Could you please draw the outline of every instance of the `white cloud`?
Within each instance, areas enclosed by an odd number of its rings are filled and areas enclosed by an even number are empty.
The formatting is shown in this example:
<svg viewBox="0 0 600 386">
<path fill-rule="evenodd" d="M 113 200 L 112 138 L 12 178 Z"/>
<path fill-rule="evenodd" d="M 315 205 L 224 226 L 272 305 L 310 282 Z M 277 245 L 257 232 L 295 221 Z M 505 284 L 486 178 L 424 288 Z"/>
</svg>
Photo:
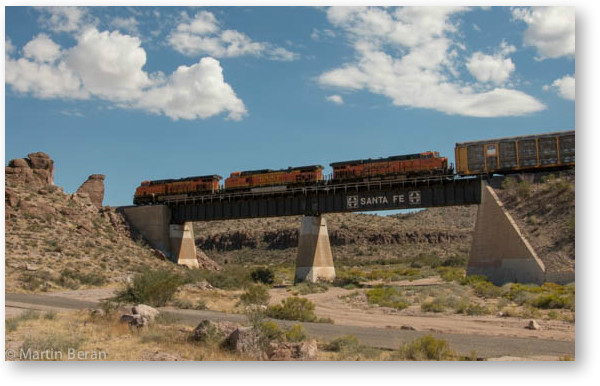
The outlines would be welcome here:
<svg viewBox="0 0 600 386">
<path fill-rule="evenodd" d="M 119 107 L 136 108 L 168 116 L 173 119 L 202 119 L 226 112 L 230 119 L 238 120 L 247 114 L 244 104 L 236 95 L 231 86 L 225 82 L 220 62 L 212 58 L 204 58 L 190 67 L 182 66 L 169 76 L 165 76 L 161 73 L 148 74 L 143 68 L 146 63 L 146 52 L 141 46 L 138 38 L 116 32 L 100 31 L 89 27 L 77 37 L 77 44 L 69 49 L 62 49 L 45 35 L 39 35 L 23 47 L 24 57 L 14 59 L 10 56 L 15 50 L 7 40 L 6 68 L 5 72 L 6 84 L 21 93 L 30 93 L 39 98 L 82 99 L 94 97 L 116 102 Z"/>
<path fill-rule="evenodd" d="M 47 35 L 43 34 L 38 34 L 34 39 L 30 41 L 24 46 L 23 50 L 24 56 L 38 62 L 53 62 L 60 57 L 60 46 L 52 41 Z"/>
<path fill-rule="evenodd" d="M 570 75 L 565 75 L 564 77 L 554 80 L 552 84 L 543 86 L 544 90 L 554 90 L 560 96 L 565 99 L 571 100 L 575 101 L 576 88 L 575 77 Z"/>
<path fill-rule="evenodd" d="M 169 44 L 177 51 L 187 56 L 209 55 L 220 58 L 236 57 L 249 55 L 254 56 L 264 56 L 273 60 L 290 61 L 296 59 L 298 55 L 284 48 L 265 42 L 255 42 L 245 34 L 232 29 L 221 30 L 220 26 L 213 13 L 202 11 L 197 13 L 191 21 L 186 13 L 183 20 L 168 37 Z"/>
<path fill-rule="evenodd" d="M 54 7 L 43 7 L 39 9 L 44 12 L 43 13 L 39 20 L 42 25 L 54 32 L 73 32 L 79 30 L 83 24 L 89 23 L 89 17 L 85 8 L 73 7 L 56 6 Z"/>
<path fill-rule="evenodd" d="M 480 82 L 486 83 L 490 82 L 497 85 L 504 84 L 509 78 L 511 74 L 515 69 L 515 65 L 510 58 L 506 58 L 505 56 L 511 53 L 515 52 L 515 47 L 510 45 L 503 41 L 500 47 L 499 52 L 493 55 L 488 55 L 478 51 L 472 54 L 471 57 L 467 59 L 466 66 L 470 73 Z"/>
<path fill-rule="evenodd" d="M 134 17 L 124 18 L 120 17 L 116 17 L 110 21 L 110 25 L 114 28 L 124 32 L 130 33 L 135 35 L 139 35 L 138 28 L 139 22 Z"/>
<path fill-rule="evenodd" d="M 5 64 L 5 78 L 6 84 L 11 86 L 16 91 L 22 93 L 31 93 L 36 97 L 44 99 L 57 98 L 84 99 L 90 96 L 83 88 L 79 77 L 63 62 L 56 64 L 42 63 L 29 60 L 25 58 L 15 59 L 8 57 Z"/>
<path fill-rule="evenodd" d="M 235 94 L 231 86 L 225 82 L 220 64 L 215 58 L 203 58 L 197 63 L 189 67 L 181 66 L 169 77 L 164 85 L 152 89 L 145 93 L 135 106 L 157 113 L 163 113 L 173 119 L 188 119 L 205 118 L 222 113 L 227 112 L 230 119 L 239 120 L 247 113 L 243 103 Z"/>
<path fill-rule="evenodd" d="M 87 29 L 78 38 L 78 44 L 70 50 L 66 58 L 67 63 L 81 78 L 85 88 L 93 94 L 109 100 L 126 100 L 138 97 L 144 87 L 150 86 L 151 82 L 147 73 L 142 69 L 146 62 L 146 52 L 140 45 L 140 39 L 122 34 L 117 31 L 110 32 L 106 31 L 100 32 L 95 29 Z"/>
<path fill-rule="evenodd" d="M 333 7 L 328 10 L 328 19 L 334 25 L 343 29 L 354 46 L 356 57 L 354 61 L 322 74 L 318 79 L 321 84 L 353 90 L 366 90 L 390 98 L 394 105 L 432 109 L 451 114 L 482 117 L 521 115 L 543 110 L 545 106 L 531 96 L 516 90 L 498 88 L 483 92 L 478 92 L 479 85 L 469 86 L 459 79 L 452 79 L 457 73 L 458 50 L 464 50 L 464 46 L 451 40 L 452 34 L 458 30 L 451 17 L 458 12 L 463 12 L 464 8 L 412 7 L 396 9 L 354 7 L 349 8 Z M 515 49 L 504 43 L 499 53 L 506 55 Z M 488 77 L 493 81 L 506 78 L 501 74 L 492 76 L 489 70 Z M 509 63 L 503 63 L 505 73 L 511 73 Z"/>
<path fill-rule="evenodd" d="M 528 9 L 524 8 L 519 8 L 513 9 L 513 17 L 517 20 L 521 20 L 527 23 L 528 27 L 524 34 L 523 40 L 524 46 L 535 46 L 542 59 L 563 57 L 561 56 L 573 57 L 575 54 L 575 16 L 574 7 L 533 7 Z"/>
<path fill-rule="evenodd" d="M 344 104 L 343 98 L 339 95 L 335 94 L 327 97 L 326 100 L 338 105 L 340 105 Z"/>
</svg>

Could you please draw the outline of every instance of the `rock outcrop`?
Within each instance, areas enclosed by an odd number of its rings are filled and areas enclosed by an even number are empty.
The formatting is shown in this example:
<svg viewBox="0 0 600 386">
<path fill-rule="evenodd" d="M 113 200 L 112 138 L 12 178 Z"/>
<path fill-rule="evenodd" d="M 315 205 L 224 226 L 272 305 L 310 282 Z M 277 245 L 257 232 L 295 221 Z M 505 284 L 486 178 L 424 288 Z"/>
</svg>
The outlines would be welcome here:
<svg viewBox="0 0 600 386">
<path fill-rule="evenodd" d="M 89 195 L 90 200 L 97 208 L 101 209 L 104 195 L 104 183 L 105 175 L 101 174 L 91 174 L 88 178 L 77 190 L 77 194 L 85 194 Z"/>
<path fill-rule="evenodd" d="M 5 170 L 6 181 L 7 185 L 15 184 L 20 185 L 28 185 L 34 187 L 40 187 L 48 185 L 53 185 L 54 165 L 54 161 L 46 154 L 42 152 L 30 153 L 27 158 L 20 158 L 11 160 Z"/>
</svg>

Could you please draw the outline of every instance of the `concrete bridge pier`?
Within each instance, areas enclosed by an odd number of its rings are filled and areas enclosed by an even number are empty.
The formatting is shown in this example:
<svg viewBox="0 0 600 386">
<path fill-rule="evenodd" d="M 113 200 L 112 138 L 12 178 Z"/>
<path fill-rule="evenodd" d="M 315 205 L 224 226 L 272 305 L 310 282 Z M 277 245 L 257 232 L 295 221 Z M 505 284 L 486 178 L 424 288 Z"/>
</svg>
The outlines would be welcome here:
<svg viewBox="0 0 600 386">
<path fill-rule="evenodd" d="M 332 281 L 335 277 L 335 271 L 328 233 L 326 220 L 320 216 L 304 216 L 302 220 L 299 238 L 298 252 L 296 261 L 295 276 L 294 283 L 305 281 L 313 282 L 322 281 Z"/>
<path fill-rule="evenodd" d="M 171 224 L 171 211 L 167 205 L 153 205 L 151 206 L 123 207 L 119 209 L 125 216 L 130 225 L 137 230 L 152 247 L 162 252 L 172 261 L 178 264 L 187 266 L 191 268 L 198 268 L 199 266 L 196 256 L 196 252 L 192 222 L 186 222 L 183 224 Z"/>
<path fill-rule="evenodd" d="M 494 191 L 486 182 L 482 182 L 481 201 L 479 205 L 467 269 L 467 275 L 485 275 L 493 284 L 500 285 L 511 282 L 543 284 L 545 280 L 545 266 L 522 233 L 514 220 L 506 210 Z"/>
</svg>

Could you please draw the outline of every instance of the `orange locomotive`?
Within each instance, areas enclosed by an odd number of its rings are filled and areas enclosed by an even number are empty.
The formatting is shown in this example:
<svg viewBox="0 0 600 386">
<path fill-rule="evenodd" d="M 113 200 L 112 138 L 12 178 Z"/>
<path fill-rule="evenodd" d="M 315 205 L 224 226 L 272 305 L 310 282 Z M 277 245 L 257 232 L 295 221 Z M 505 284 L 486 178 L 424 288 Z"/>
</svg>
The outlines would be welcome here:
<svg viewBox="0 0 600 386">
<path fill-rule="evenodd" d="M 143 181 L 136 191 L 134 197 L 134 205 L 142 205 L 156 203 L 162 201 L 167 195 L 170 198 L 181 198 L 195 195 L 210 194 L 214 193 L 219 190 L 219 182 L 223 177 L 216 175 L 190 177 L 179 179 L 173 179 L 149 181 Z"/>
<path fill-rule="evenodd" d="M 324 166 L 318 165 L 312 165 L 278 170 L 265 169 L 261 170 L 237 172 L 232 172 L 229 178 L 225 179 L 225 191 L 232 191 L 249 190 L 255 192 L 262 192 L 284 190 L 290 186 L 311 185 L 323 180 L 322 170 Z"/>
<path fill-rule="evenodd" d="M 386 158 L 359 160 L 331 163 L 333 170 L 333 181 L 338 182 L 364 180 L 393 179 L 397 178 L 439 174 L 440 175 L 453 174 L 453 169 L 446 157 L 440 157 L 439 152 L 430 151 L 421 153 L 388 157 Z"/>
</svg>

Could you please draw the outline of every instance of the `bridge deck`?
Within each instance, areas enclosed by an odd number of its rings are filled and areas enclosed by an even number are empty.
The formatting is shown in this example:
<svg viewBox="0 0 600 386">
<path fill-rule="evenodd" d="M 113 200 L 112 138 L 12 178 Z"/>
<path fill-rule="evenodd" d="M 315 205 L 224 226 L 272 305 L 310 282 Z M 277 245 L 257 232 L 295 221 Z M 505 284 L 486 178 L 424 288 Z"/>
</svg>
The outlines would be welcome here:
<svg viewBox="0 0 600 386">
<path fill-rule="evenodd" d="M 173 222 L 200 221 L 300 215 L 317 215 L 325 213 L 371 211 L 479 204 L 481 199 L 481 180 L 477 178 L 456 178 L 452 176 L 434 176 L 418 178 L 346 183 L 347 184 L 323 184 L 280 191 L 219 193 L 210 195 L 171 199 L 164 203 L 171 208 Z"/>
</svg>

